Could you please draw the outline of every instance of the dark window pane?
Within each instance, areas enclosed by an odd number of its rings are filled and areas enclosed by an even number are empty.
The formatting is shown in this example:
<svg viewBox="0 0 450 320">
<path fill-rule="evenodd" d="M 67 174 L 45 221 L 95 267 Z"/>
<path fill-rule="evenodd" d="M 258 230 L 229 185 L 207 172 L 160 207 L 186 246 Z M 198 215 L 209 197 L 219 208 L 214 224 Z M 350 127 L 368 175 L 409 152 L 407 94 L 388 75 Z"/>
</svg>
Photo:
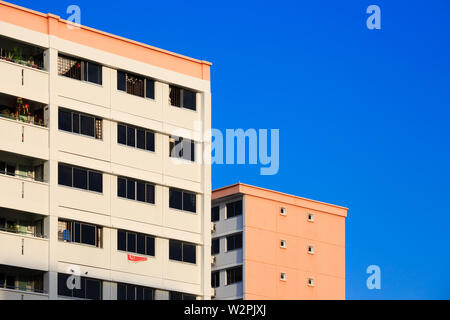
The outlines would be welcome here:
<svg viewBox="0 0 450 320">
<path fill-rule="evenodd" d="M 126 126 L 119 124 L 118 125 L 118 143 L 126 145 L 126 137 L 127 139 L 126 132 Z"/>
<path fill-rule="evenodd" d="M 118 285 L 117 283 L 117 300 L 126 300 L 126 285 L 124 284 L 119 283 Z"/>
<path fill-rule="evenodd" d="M 135 181 L 130 179 L 127 179 L 127 197 L 128 199 L 135 200 Z"/>
<path fill-rule="evenodd" d="M 146 254 L 145 245 L 146 244 L 145 240 L 145 236 L 141 234 L 138 234 L 137 237 L 137 253 L 142 254 Z"/>
<path fill-rule="evenodd" d="M 81 224 L 79 223 L 72 223 L 73 227 L 73 241 L 77 243 L 81 243 Z"/>
<path fill-rule="evenodd" d="M 169 240 L 169 259 L 173 260 L 182 261 L 182 245 L 181 241 L 173 240 Z"/>
<path fill-rule="evenodd" d="M 127 185 L 126 179 L 118 177 L 118 197 L 122 197 L 126 198 L 127 195 L 126 190 L 126 183 Z"/>
<path fill-rule="evenodd" d="M 80 133 L 81 131 L 81 134 L 90 136 L 95 137 L 95 118 L 89 116 L 81 115 L 80 118 L 81 128 Z"/>
<path fill-rule="evenodd" d="M 144 300 L 153 300 L 153 295 L 154 297 L 153 291 L 154 293 L 153 289 L 148 288 L 144 288 Z"/>
<path fill-rule="evenodd" d="M 217 207 L 213 207 L 211 210 L 211 221 L 214 222 L 219 221 L 220 219 L 220 209 L 217 205 Z"/>
<path fill-rule="evenodd" d="M 183 300 L 196 300 L 196 296 L 194 295 L 187 294 L 183 294 L 182 297 Z"/>
<path fill-rule="evenodd" d="M 137 286 L 136 289 L 136 300 L 144 300 L 143 297 L 143 287 Z"/>
<path fill-rule="evenodd" d="M 182 293 L 178 292 L 173 292 L 173 291 L 169 293 L 169 300 L 182 300 L 183 298 L 183 297 Z"/>
<path fill-rule="evenodd" d="M 72 291 L 68 288 L 67 283 L 69 276 L 70 275 L 58 273 L 58 295 L 63 296 L 72 296 Z"/>
<path fill-rule="evenodd" d="M 61 109 L 59 109 L 58 116 L 58 126 L 60 130 L 62 130 L 72 132 L 72 119 L 71 112 L 66 111 Z"/>
<path fill-rule="evenodd" d="M 188 139 L 184 139 L 181 141 L 182 145 L 182 156 L 185 160 L 194 161 L 195 159 L 195 142 Z"/>
<path fill-rule="evenodd" d="M 96 245 L 96 227 L 91 225 L 82 224 L 81 227 L 81 237 L 82 243 L 90 245 Z"/>
<path fill-rule="evenodd" d="M 78 188 L 87 190 L 87 171 L 83 169 L 74 168 L 73 171 L 73 186 L 76 188 Z"/>
<path fill-rule="evenodd" d="M 88 66 L 87 75 L 88 76 L 87 81 L 98 84 L 102 85 L 102 66 L 91 62 L 88 62 L 87 65 Z"/>
<path fill-rule="evenodd" d="M 146 150 L 151 151 L 155 151 L 155 139 L 154 134 L 153 132 L 147 131 L 146 134 Z"/>
<path fill-rule="evenodd" d="M 118 242 L 117 246 L 118 250 L 125 251 L 127 251 L 126 244 L 126 232 L 122 230 L 118 230 Z"/>
<path fill-rule="evenodd" d="M 0 174 L 5 174 L 6 172 L 6 163 L 4 162 L 0 162 Z"/>
<path fill-rule="evenodd" d="M 181 210 L 182 208 L 182 192 L 178 190 L 172 189 L 170 189 L 169 192 L 169 202 L 170 208 L 178 209 Z"/>
<path fill-rule="evenodd" d="M 80 286 L 78 290 L 76 287 L 74 287 L 73 292 L 73 297 L 84 299 L 86 298 L 86 283 L 85 278 L 82 277 L 80 280 Z"/>
<path fill-rule="evenodd" d="M 135 290 L 135 286 L 131 285 L 127 285 L 127 300 L 136 300 Z"/>
<path fill-rule="evenodd" d="M 183 261 L 186 262 L 192 263 L 196 263 L 196 246 L 194 245 L 184 243 L 183 246 Z"/>
<path fill-rule="evenodd" d="M 243 204 L 242 200 L 238 200 L 240 201 L 235 202 L 235 214 L 236 216 L 241 215 L 242 215 L 243 211 L 242 209 L 243 205 Z"/>
<path fill-rule="evenodd" d="M 145 131 L 140 129 L 137 129 L 137 148 L 144 149 L 146 149 L 145 144 Z"/>
<path fill-rule="evenodd" d="M 155 186 L 150 184 L 146 184 L 146 202 L 154 204 L 155 202 Z"/>
<path fill-rule="evenodd" d="M 70 166 L 62 165 L 64 164 L 59 164 L 58 167 L 58 181 L 59 185 L 69 186 L 72 187 L 72 169 Z"/>
<path fill-rule="evenodd" d="M 122 91 L 126 91 L 126 75 L 125 73 L 121 71 L 117 71 L 117 89 Z"/>
<path fill-rule="evenodd" d="M 196 93 L 192 91 L 184 89 L 183 90 L 183 107 L 188 109 L 195 110 L 196 110 Z"/>
<path fill-rule="evenodd" d="M 15 165 L 7 164 L 6 167 L 6 174 L 10 176 L 15 176 L 15 172 L 16 168 Z"/>
<path fill-rule="evenodd" d="M 146 255 L 154 256 L 155 254 L 155 239 L 153 237 L 147 236 L 146 237 Z"/>
<path fill-rule="evenodd" d="M 89 190 L 97 192 L 102 193 L 102 189 L 103 185 L 102 180 L 102 174 L 100 173 L 89 171 Z"/>
<path fill-rule="evenodd" d="M 218 271 L 214 271 L 216 272 L 212 272 L 211 279 L 211 286 L 212 288 L 216 288 L 220 286 L 220 272 Z"/>
<path fill-rule="evenodd" d="M 146 97 L 149 98 L 154 99 L 154 81 L 150 79 L 146 79 Z"/>
<path fill-rule="evenodd" d="M 80 133 L 80 119 L 79 114 L 76 113 L 72 113 L 72 129 L 74 133 Z"/>
<path fill-rule="evenodd" d="M 127 145 L 130 146 L 135 147 L 135 129 L 131 127 L 127 127 Z"/>
<path fill-rule="evenodd" d="M 212 239 L 211 253 L 212 255 L 217 254 L 220 252 L 220 239 L 218 238 L 216 239 Z"/>
<path fill-rule="evenodd" d="M 127 251 L 136 253 L 136 234 L 132 233 L 127 233 Z"/>
<path fill-rule="evenodd" d="M 137 182 L 137 200 L 140 201 L 145 202 L 145 183 L 141 182 Z"/>
<path fill-rule="evenodd" d="M 172 106 L 181 107 L 181 92 L 180 88 L 174 87 L 175 86 L 170 86 L 169 88 L 170 92 L 169 96 L 170 100 L 170 103 Z"/>
<path fill-rule="evenodd" d="M 194 194 L 184 192 L 183 195 L 183 210 L 191 212 L 196 212 L 196 195 Z"/>
<path fill-rule="evenodd" d="M 87 299 L 96 300 L 102 300 L 101 293 L 101 281 L 96 280 L 86 279 L 86 297 Z"/>
</svg>

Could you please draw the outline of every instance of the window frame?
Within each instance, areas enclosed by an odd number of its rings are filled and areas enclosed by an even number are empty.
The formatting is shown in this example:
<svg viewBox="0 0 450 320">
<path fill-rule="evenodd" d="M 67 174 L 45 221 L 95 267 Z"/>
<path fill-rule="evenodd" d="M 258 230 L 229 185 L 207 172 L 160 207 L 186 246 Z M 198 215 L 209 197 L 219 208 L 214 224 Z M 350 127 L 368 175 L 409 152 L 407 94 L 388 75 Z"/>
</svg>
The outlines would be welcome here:
<svg viewBox="0 0 450 320">
<path fill-rule="evenodd" d="M 194 163 L 196 163 L 196 150 L 197 144 L 194 140 L 186 138 L 175 136 L 170 136 L 169 139 L 169 157 L 179 159 L 185 160 Z M 182 146 L 181 150 L 180 150 L 179 154 L 175 154 L 173 151 L 180 143 Z M 184 152 L 185 149 L 190 149 L 190 156 L 189 158 L 185 157 Z"/>
<path fill-rule="evenodd" d="M 117 144 L 124 146 L 141 150 L 156 153 L 156 132 L 151 130 L 119 122 L 117 125 Z M 138 147 L 138 131 L 143 131 L 144 133 L 145 144 L 144 148 Z M 134 145 L 128 144 L 129 134 L 128 136 L 129 129 L 134 130 Z M 119 133 L 120 127 L 125 128 L 125 143 L 119 141 L 120 135 Z M 148 139 L 149 135 L 153 136 L 153 141 L 150 143 Z M 149 147 L 152 146 L 152 148 Z"/>
<path fill-rule="evenodd" d="M 226 236 L 226 252 L 229 252 L 241 249 L 243 248 L 243 233 L 241 232 L 237 232 L 239 233 L 236 233 Z M 233 246 L 232 245 L 230 249 L 230 240 L 232 240 Z M 240 241 L 240 247 L 237 247 L 237 244 L 238 246 Z M 239 242 L 239 238 L 240 236 L 240 240 Z"/>
<path fill-rule="evenodd" d="M 61 186 L 73 188 L 79 190 L 96 193 L 97 194 L 103 194 L 103 173 L 95 170 L 90 169 L 72 165 L 66 163 L 58 162 L 58 186 Z M 77 187 L 74 186 L 74 170 L 86 171 L 87 179 L 87 187 L 86 189 Z M 101 185 L 101 191 L 91 190 L 90 187 L 90 173 L 99 174 L 101 178 L 101 182 L 100 187 Z M 61 184 L 60 179 L 60 171 L 62 167 L 70 168 L 71 170 L 71 185 L 65 184 Z"/>
<path fill-rule="evenodd" d="M 195 244 L 178 240 L 170 239 L 169 240 L 169 260 L 174 261 L 185 263 L 188 263 L 192 265 L 196 265 L 197 263 L 197 247 Z M 194 255 L 195 262 L 186 261 L 184 257 L 185 252 L 184 251 L 184 246 L 191 246 L 194 248 L 194 252 L 195 256 Z M 181 246 L 181 255 L 180 260 L 172 258 L 171 255 L 171 251 L 172 245 L 170 244 L 180 244 Z"/>
<path fill-rule="evenodd" d="M 103 141 L 103 119 L 94 115 L 89 114 L 72 110 L 62 107 L 58 107 L 58 130 L 66 133 L 70 133 L 81 136 L 91 138 L 98 140 Z M 93 135 L 82 133 L 82 129 L 81 122 L 82 117 L 89 118 L 93 119 L 93 131 L 94 129 Z M 70 113 L 70 124 L 71 130 L 62 129 L 60 121 L 61 114 L 62 112 Z M 74 116 L 78 116 L 78 132 L 74 132 Z M 101 124 L 101 128 L 96 127 L 99 121 Z"/>
<path fill-rule="evenodd" d="M 149 182 L 122 176 L 117 176 L 117 197 L 119 198 L 128 200 L 132 201 L 136 201 L 140 203 L 151 205 L 155 205 L 156 203 L 156 184 Z M 145 201 L 138 200 L 138 184 L 144 184 L 145 187 L 144 190 Z M 119 182 L 120 180 L 125 181 L 125 196 L 123 196 L 119 194 Z M 134 197 L 132 198 L 131 199 L 128 193 L 129 183 L 133 183 L 134 187 Z M 153 202 L 148 201 L 149 196 L 148 191 L 150 187 L 153 191 L 153 195 L 152 200 Z"/>
<path fill-rule="evenodd" d="M 58 241 L 63 242 L 89 246 L 98 248 L 103 250 L 103 226 L 101 226 L 89 223 L 85 223 L 85 222 L 66 219 L 58 219 Z M 83 226 L 92 227 L 94 228 L 94 240 L 95 244 L 91 244 L 89 243 L 83 242 L 83 237 L 82 228 Z M 63 234 L 65 230 L 69 230 L 70 234 L 70 240 L 66 240 Z M 61 224 L 66 224 L 66 229 L 61 231 L 60 228 Z M 77 235 L 77 224 L 79 227 L 78 237 Z M 62 239 L 60 238 L 62 233 Z M 77 237 L 79 238 L 77 241 Z"/>
<path fill-rule="evenodd" d="M 189 110 L 195 112 L 197 112 L 197 94 L 198 92 L 194 90 L 182 87 L 170 84 L 169 87 L 169 104 L 170 106 L 182 109 Z M 185 91 L 193 94 L 194 96 L 194 109 L 185 106 L 184 100 L 185 98 L 184 93 Z M 179 93 L 179 106 L 174 104 L 173 103 L 172 94 L 172 90 L 177 90 Z"/>
<path fill-rule="evenodd" d="M 170 187 L 169 190 L 169 208 L 175 210 L 179 210 L 185 212 L 191 213 L 193 214 L 197 214 L 197 193 L 185 190 Z M 184 195 L 185 193 L 190 195 L 194 197 L 194 211 L 186 210 L 184 207 Z M 181 192 L 181 210 L 180 208 L 172 207 L 171 200 L 171 195 L 175 192 Z"/>
<path fill-rule="evenodd" d="M 145 256 L 151 257 L 155 257 L 156 255 L 156 237 L 151 235 L 135 232 L 121 229 L 117 229 L 117 251 L 132 253 Z M 128 235 L 130 234 L 135 236 L 136 242 L 135 247 L 135 251 L 129 251 L 128 242 Z M 140 236 L 144 236 L 144 243 L 145 247 L 144 252 L 146 253 L 142 253 L 138 252 L 138 237 Z M 120 232 L 125 233 L 125 248 L 126 250 L 119 249 L 119 233 L 122 233 Z M 152 253 L 152 254 L 147 252 L 149 252 L 147 245 L 148 243 L 148 239 L 153 239 L 153 248 L 151 249 Z"/>
<path fill-rule="evenodd" d="M 64 77 L 71 79 L 89 83 L 94 85 L 103 86 L 103 65 L 99 63 L 69 55 L 62 53 L 58 53 L 58 75 Z M 71 77 L 73 76 L 63 74 L 60 65 L 60 59 L 70 60 L 80 65 L 80 78 L 76 77 Z M 89 79 L 89 66 L 90 64 L 98 68 L 99 74 L 98 73 L 99 82 L 91 81 Z"/>
<path fill-rule="evenodd" d="M 117 88 L 116 86 L 117 91 L 126 92 L 124 93 L 129 94 L 138 97 L 152 100 L 156 100 L 156 88 L 155 83 L 156 85 L 156 80 L 152 78 L 137 74 L 118 69 L 117 72 Z M 128 78 L 134 78 L 139 79 L 143 81 L 143 90 L 142 88 L 143 95 L 136 94 L 129 92 L 128 91 L 128 82 L 129 84 Z M 125 90 L 119 88 L 119 77 L 122 73 L 125 77 Z M 152 83 L 153 91 L 153 95 L 151 96 L 147 96 L 147 94 L 148 82 Z"/>
</svg>

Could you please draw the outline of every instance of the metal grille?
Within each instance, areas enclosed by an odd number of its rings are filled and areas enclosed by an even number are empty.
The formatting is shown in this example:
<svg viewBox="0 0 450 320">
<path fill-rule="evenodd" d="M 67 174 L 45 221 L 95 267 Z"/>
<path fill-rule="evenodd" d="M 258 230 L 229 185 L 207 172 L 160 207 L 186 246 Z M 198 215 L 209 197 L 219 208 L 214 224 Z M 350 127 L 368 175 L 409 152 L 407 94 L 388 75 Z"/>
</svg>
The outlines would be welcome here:
<svg viewBox="0 0 450 320">
<path fill-rule="evenodd" d="M 100 119 L 96 119 L 95 121 L 96 135 L 96 139 L 102 139 L 102 120 Z"/>
<path fill-rule="evenodd" d="M 170 86 L 170 90 L 169 101 L 170 105 L 178 107 L 181 107 L 181 89 L 179 88 Z"/>
<path fill-rule="evenodd" d="M 127 86 L 126 87 L 127 93 L 135 95 L 142 97 L 144 97 L 144 78 L 134 76 L 127 74 L 126 77 Z"/>
<path fill-rule="evenodd" d="M 81 80 L 82 74 L 82 64 L 81 60 L 78 60 L 64 56 L 58 56 L 58 74 L 64 76 L 74 79 Z"/>
</svg>

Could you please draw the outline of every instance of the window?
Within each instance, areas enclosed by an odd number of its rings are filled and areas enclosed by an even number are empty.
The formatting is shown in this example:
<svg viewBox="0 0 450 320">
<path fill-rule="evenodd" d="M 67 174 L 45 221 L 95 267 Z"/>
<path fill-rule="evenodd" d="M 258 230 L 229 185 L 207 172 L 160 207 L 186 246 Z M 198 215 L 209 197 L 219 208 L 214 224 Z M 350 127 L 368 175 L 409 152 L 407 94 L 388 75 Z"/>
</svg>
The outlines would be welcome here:
<svg viewBox="0 0 450 320">
<path fill-rule="evenodd" d="M 196 246 L 193 244 L 191 244 L 176 240 L 170 240 L 169 243 L 169 259 L 179 261 L 191 263 L 195 264 L 196 262 Z"/>
<path fill-rule="evenodd" d="M 117 71 L 117 89 L 121 91 L 125 91 L 126 93 L 142 97 L 153 99 L 155 98 L 154 80 L 122 71 Z"/>
<path fill-rule="evenodd" d="M 70 132 L 77 134 L 93 137 L 97 139 L 102 139 L 102 119 L 96 118 L 96 117 L 65 109 L 59 107 L 58 114 L 58 124 L 59 130 Z"/>
<path fill-rule="evenodd" d="M 153 236 L 122 230 L 118 230 L 118 235 L 117 240 L 118 238 L 117 250 L 141 254 L 151 256 L 155 256 L 155 239 Z"/>
<path fill-rule="evenodd" d="M 175 209 L 192 212 L 196 213 L 196 194 L 189 192 L 176 189 L 170 187 L 169 192 L 169 207 Z"/>
<path fill-rule="evenodd" d="M 123 124 L 118 124 L 118 143 L 132 147 L 138 148 L 140 149 L 155 152 L 155 136 L 154 132 L 147 130 L 127 125 Z"/>
<path fill-rule="evenodd" d="M 211 286 L 212 288 L 216 288 L 220 286 L 220 271 L 215 271 L 211 273 Z"/>
<path fill-rule="evenodd" d="M 191 140 L 185 138 L 179 137 L 170 137 L 169 140 L 169 155 L 170 157 L 183 159 L 190 161 L 195 162 L 195 142 Z"/>
<path fill-rule="evenodd" d="M 75 167 L 69 165 L 58 163 L 58 184 L 65 186 L 102 193 L 103 184 L 102 177 L 102 173 L 97 172 L 87 169 Z"/>
<path fill-rule="evenodd" d="M 280 280 L 283 281 L 287 281 L 287 274 L 283 272 L 281 272 L 280 275 Z"/>
<path fill-rule="evenodd" d="M 77 243 L 90 245 L 95 247 L 102 248 L 103 242 L 103 227 L 94 225 L 81 222 L 65 220 L 58 220 L 58 240 L 60 241 Z"/>
<path fill-rule="evenodd" d="M 169 102 L 171 106 L 189 109 L 195 111 L 196 109 L 196 92 L 178 87 L 170 85 L 169 89 L 170 91 L 169 98 Z"/>
<path fill-rule="evenodd" d="M 280 247 L 283 248 L 287 248 L 287 241 L 285 240 L 281 240 L 280 243 Z"/>
<path fill-rule="evenodd" d="M 11 164 L 8 164 L 4 162 L 0 162 L 0 174 L 5 174 L 11 176 L 15 176 L 16 166 Z"/>
<path fill-rule="evenodd" d="M 314 246 L 310 245 L 309 247 L 308 245 L 308 253 L 313 254 L 314 254 Z"/>
<path fill-rule="evenodd" d="M 227 203 L 226 206 L 227 218 L 231 218 L 237 216 L 242 215 L 242 208 L 243 204 L 242 200 L 241 200 L 230 203 Z"/>
<path fill-rule="evenodd" d="M 212 255 L 217 254 L 221 253 L 220 252 L 220 239 L 218 238 L 214 239 L 212 239 L 211 253 Z"/>
<path fill-rule="evenodd" d="M 117 193 L 118 197 L 125 198 L 142 202 L 150 203 L 155 204 L 155 185 L 145 182 L 123 177 L 118 177 L 118 182 Z"/>
<path fill-rule="evenodd" d="M 308 221 L 310 222 L 314 222 L 314 214 L 310 213 L 308 215 Z"/>
<path fill-rule="evenodd" d="M 280 209 L 280 215 L 284 216 L 288 215 L 287 214 L 286 208 L 282 207 Z"/>
<path fill-rule="evenodd" d="M 242 266 L 237 267 L 231 268 L 226 270 L 227 279 L 227 285 L 234 284 L 232 283 L 242 282 Z"/>
<path fill-rule="evenodd" d="M 220 209 L 218 205 L 217 207 L 213 207 L 211 210 L 211 222 L 215 222 L 220 220 Z"/>
<path fill-rule="evenodd" d="M 145 287 L 127 284 L 122 283 L 118 283 L 117 286 L 117 300 L 154 300 L 154 289 L 152 288 Z"/>
<path fill-rule="evenodd" d="M 315 282 L 314 278 L 308 278 L 308 286 L 312 286 L 311 287 L 315 286 Z"/>
<path fill-rule="evenodd" d="M 79 287 L 78 288 L 76 281 L 78 281 L 75 277 L 70 278 L 73 282 L 75 288 L 70 289 L 68 285 L 69 278 L 72 275 L 66 274 L 58 273 L 58 295 L 63 296 L 94 300 L 102 300 L 102 281 L 100 280 L 90 278 L 82 277 L 79 278 Z"/>
<path fill-rule="evenodd" d="M 169 294 L 169 300 L 196 300 L 196 296 L 194 295 L 178 292 L 170 291 Z"/>
<path fill-rule="evenodd" d="M 238 234 L 231 235 L 226 237 L 227 243 L 227 251 L 230 251 L 243 248 L 242 247 L 242 233 L 238 233 Z"/>
<path fill-rule="evenodd" d="M 85 81 L 101 85 L 102 83 L 102 66 L 98 64 L 92 62 L 86 61 L 79 59 L 70 57 L 63 55 L 58 55 L 58 74 L 63 76 L 78 80 Z"/>
</svg>

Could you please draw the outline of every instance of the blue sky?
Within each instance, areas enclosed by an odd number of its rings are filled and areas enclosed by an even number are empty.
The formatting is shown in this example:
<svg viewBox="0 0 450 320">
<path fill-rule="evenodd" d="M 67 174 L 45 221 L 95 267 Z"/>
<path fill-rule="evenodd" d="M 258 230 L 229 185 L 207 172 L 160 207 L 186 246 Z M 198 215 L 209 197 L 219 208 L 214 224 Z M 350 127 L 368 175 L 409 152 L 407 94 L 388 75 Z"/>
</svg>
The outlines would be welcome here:
<svg viewBox="0 0 450 320">
<path fill-rule="evenodd" d="M 33 1 L 13 1 L 13 3 L 44 12 L 50 12 L 65 18 L 67 5 L 78 4 L 82 11 L 82 24 L 169 50 L 212 62 L 213 127 L 223 130 L 227 128 L 280 128 L 280 170 L 276 176 L 261 176 L 256 165 L 213 165 L 213 188 L 221 187 L 238 181 L 349 207 L 347 226 L 346 286 L 348 299 L 450 299 L 450 245 L 448 228 L 450 224 L 450 139 L 450 2 L 446 0 L 410 1 L 353 0 L 339 1 L 146 1 L 135 3 L 114 1 Z M 366 289 L 366 268 L 371 264 L 380 265 L 382 274 L 381 291 Z M 381 7 L 381 30 L 367 30 L 365 9 L 373 3 Z"/>
</svg>

